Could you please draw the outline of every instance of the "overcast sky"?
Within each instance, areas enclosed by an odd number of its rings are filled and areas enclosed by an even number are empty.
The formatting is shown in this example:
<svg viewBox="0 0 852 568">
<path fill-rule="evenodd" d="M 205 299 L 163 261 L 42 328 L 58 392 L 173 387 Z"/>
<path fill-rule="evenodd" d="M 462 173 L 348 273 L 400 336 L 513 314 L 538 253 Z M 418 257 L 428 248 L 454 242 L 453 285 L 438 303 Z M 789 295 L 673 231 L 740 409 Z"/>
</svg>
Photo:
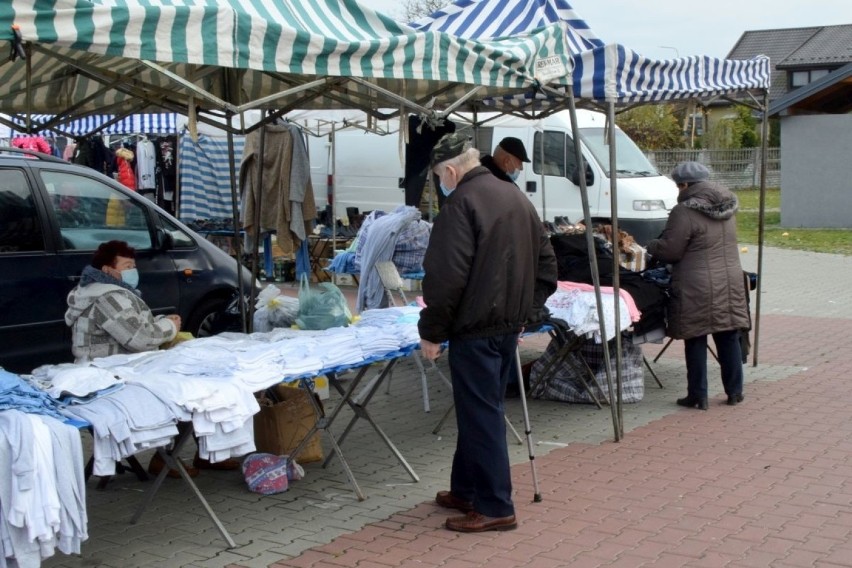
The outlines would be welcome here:
<svg viewBox="0 0 852 568">
<path fill-rule="evenodd" d="M 852 0 L 791 0 L 787 2 L 776 0 L 717 0 L 701 2 L 685 0 L 568 0 L 571 5 L 589 25 L 599 38 L 608 43 L 620 43 L 641 54 L 658 59 L 690 55 L 726 56 L 744 31 L 755 30 L 845 24 L 852 24 Z M 362 4 L 396 18 L 401 18 L 400 0 L 359 0 Z"/>
</svg>

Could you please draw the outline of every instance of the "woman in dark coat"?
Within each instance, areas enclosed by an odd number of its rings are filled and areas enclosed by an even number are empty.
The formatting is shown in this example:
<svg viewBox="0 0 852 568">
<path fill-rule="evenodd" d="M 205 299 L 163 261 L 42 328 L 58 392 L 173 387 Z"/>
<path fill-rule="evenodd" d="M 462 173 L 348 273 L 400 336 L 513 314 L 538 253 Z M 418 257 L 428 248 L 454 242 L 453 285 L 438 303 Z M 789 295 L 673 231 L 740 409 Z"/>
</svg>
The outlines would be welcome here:
<svg viewBox="0 0 852 568">
<path fill-rule="evenodd" d="M 648 244 L 647 250 L 656 259 L 672 265 L 671 297 L 668 308 L 668 336 L 677 339 L 684 339 L 687 370 L 688 392 L 686 397 L 676 400 L 679 405 L 706 410 L 708 406 L 707 381 L 707 335 L 712 333 L 717 349 L 724 388 L 729 406 L 743 401 L 743 371 L 739 331 L 750 327 L 748 308 L 736 232 L 735 216 L 739 201 L 732 192 L 718 184 L 709 181 L 710 170 L 696 162 L 684 162 L 676 166 L 671 175 L 679 189 L 678 204 L 672 209 L 662 236 Z"/>
</svg>

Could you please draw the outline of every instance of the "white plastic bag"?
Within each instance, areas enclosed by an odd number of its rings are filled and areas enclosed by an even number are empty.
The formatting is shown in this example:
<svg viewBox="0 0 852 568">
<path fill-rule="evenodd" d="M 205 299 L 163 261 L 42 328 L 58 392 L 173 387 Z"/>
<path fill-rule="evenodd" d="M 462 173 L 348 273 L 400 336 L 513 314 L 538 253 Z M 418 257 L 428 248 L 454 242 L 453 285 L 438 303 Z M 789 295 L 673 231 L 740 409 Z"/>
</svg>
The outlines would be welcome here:
<svg viewBox="0 0 852 568">
<path fill-rule="evenodd" d="M 294 323 L 299 312 L 299 299 L 282 295 L 277 286 L 270 284 L 260 292 L 255 306 L 256 310 L 253 320 L 254 331 L 258 332 L 271 331 L 272 328 L 289 327 Z"/>
</svg>

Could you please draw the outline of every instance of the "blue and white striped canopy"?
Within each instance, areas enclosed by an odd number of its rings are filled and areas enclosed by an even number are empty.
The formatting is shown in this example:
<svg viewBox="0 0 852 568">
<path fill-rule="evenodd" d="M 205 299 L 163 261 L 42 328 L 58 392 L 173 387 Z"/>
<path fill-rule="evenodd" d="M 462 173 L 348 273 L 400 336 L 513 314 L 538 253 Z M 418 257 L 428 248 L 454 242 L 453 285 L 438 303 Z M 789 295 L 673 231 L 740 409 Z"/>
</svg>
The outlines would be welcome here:
<svg viewBox="0 0 852 568">
<path fill-rule="evenodd" d="M 444 31 L 465 38 L 487 39 L 507 34 L 524 33 L 537 27 L 561 21 L 567 24 L 567 41 L 573 57 L 573 86 L 575 96 L 582 99 L 620 103 L 650 102 L 721 95 L 756 89 L 769 89 L 770 59 L 762 56 L 749 60 L 729 60 L 700 56 L 663 60 L 651 60 L 619 44 L 605 44 L 595 36 L 589 26 L 565 0 L 459 0 L 455 3 L 411 24 L 415 29 Z M 494 104 L 525 104 L 532 97 L 528 94 L 520 97 L 512 96 L 497 100 Z"/>
<path fill-rule="evenodd" d="M 53 131 L 59 134 L 71 136 L 83 136 L 93 133 L 105 135 L 142 134 L 163 135 L 174 134 L 178 132 L 177 115 L 173 113 L 152 113 L 150 114 L 135 114 L 120 118 L 112 115 L 91 115 L 64 122 L 56 123 Z M 37 114 L 29 116 L 34 131 L 42 130 L 47 125 L 51 125 L 57 116 Z M 12 117 L 12 121 L 16 126 L 15 131 L 21 133 L 26 132 L 27 126 L 26 121 L 21 117 Z"/>
<path fill-rule="evenodd" d="M 491 38 L 518 35 L 560 21 L 567 22 L 566 36 L 571 53 L 577 53 L 605 45 L 595 35 L 588 25 L 565 0 L 506 1 L 482 0 L 460 0 L 410 24 L 413 28 L 424 31 L 429 30 L 445 32 L 459 37 L 480 38 Z"/>
<path fill-rule="evenodd" d="M 190 106 L 201 112 L 213 110 L 236 112 L 249 108 L 279 109 L 304 108 L 401 108 L 397 96 L 417 105 L 433 105 L 437 109 L 465 100 L 474 86 L 482 89 L 475 97 L 524 93 L 545 84 L 566 85 L 565 70 L 571 65 L 565 25 L 560 21 L 512 37 L 495 39 L 465 38 L 438 31 L 414 29 L 350 0 L 3 0 L 0 4 L 0 53 L 10 53 L 14 39 L 12 25 L 19 28 L 31 65 L 20 59 L 0 65 L 0 113 L 66 113 L 71 118 L 93 113 L 123 114 L 164 110 L 186 114 Z"/>
</svg>

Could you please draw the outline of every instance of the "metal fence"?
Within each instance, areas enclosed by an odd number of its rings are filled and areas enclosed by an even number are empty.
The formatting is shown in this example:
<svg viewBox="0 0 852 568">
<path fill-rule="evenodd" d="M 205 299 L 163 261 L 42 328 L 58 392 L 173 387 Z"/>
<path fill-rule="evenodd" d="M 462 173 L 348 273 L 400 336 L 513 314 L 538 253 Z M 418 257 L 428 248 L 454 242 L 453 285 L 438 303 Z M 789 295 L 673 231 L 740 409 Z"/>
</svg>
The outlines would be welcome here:
<svg viewBox="0 0 852 568">
<path fill-rule="evenodd" d="M 761 161 L 761 148 L 748 148 L 746 149 L 720 150 L 698 149 L 680 149 L 649 151 L 645 154 L 660 172 L 667 176 L 677 163 L 684 161 L 694 161 L 702 163 L 711 170 L 713 180 L 718 181 L 733 189 L 740 189 L 759 186 Z M 780 187 L 780 148 L 767 148 L 767 187 Z"/>
</svg>

